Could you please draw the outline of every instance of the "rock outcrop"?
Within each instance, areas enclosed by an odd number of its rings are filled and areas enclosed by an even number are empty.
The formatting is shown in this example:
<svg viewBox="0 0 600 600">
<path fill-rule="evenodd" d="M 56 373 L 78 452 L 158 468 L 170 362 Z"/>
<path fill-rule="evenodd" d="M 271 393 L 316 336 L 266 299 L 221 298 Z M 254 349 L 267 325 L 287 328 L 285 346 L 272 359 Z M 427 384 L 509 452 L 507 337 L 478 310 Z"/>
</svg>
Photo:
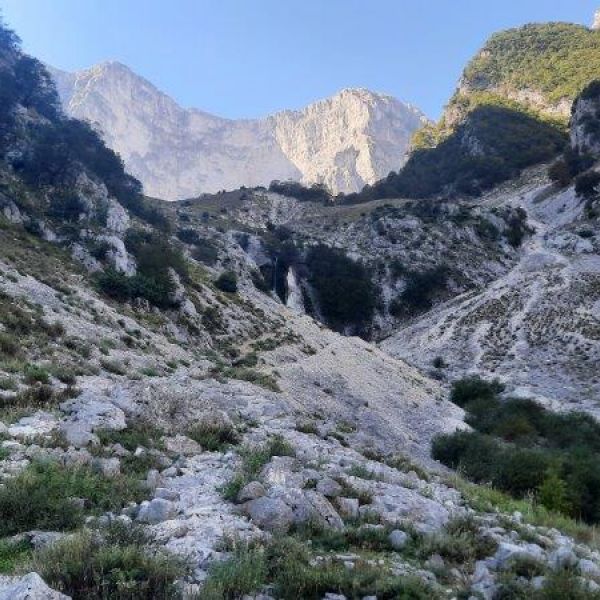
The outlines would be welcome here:
<svg viewBox="0 0 600 600">
<path fill-rule="evenodd" d="M 182 108 L 175 101 L 120 63 L 106 62 L 76 73 L 67 73 L 52 69 L 64 107 L 71 116 L 91 121 L 100 129 L 107 144 L 121 155 L 129 171 L 143 182 L 147 194 L 169 200 L 191 197 L 201 193 L 246 186 L 267 185 L 274 179 L 295 179 L 307 184 L 324 183 L 334 192 L 353 192 L 399 168 L 403 162 L 410 137 L 427 120 L 419 110 L 392 97 L 374 93 L 364 89 L 346 89 L 330 98 L 316 102 L 299 111 L 284 111 L 262 119 L 229 120 L 199 110 Z"/>
</svg>

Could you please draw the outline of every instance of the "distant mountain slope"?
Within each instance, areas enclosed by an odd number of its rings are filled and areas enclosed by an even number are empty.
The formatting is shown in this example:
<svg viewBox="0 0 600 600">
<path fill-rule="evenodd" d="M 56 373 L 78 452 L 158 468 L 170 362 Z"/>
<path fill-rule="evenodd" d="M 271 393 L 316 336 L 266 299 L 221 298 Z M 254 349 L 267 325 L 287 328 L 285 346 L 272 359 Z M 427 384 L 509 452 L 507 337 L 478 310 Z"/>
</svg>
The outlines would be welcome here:
<svg viewBox="0 0 600 600">
<path fill-rule="evenodd" d="M 271 180 L 293 178 L 308 184 L 324 183 L 334 192 L 352 192 L 382 177 L 403 163 L 410 136 L 427 121 L 420 111 L 391 97 L 360 89 L 346 89 L 328 99 L 316 102 L 299 111 L 284 111 L 262 119 L 246 120 L 228 120 L 194 109 L 185 109 L 125 66 L 115 62 L 107 62 L 77 73 L 67 73 L 52 69 L 63 104 L 71 116 L 92 121 L 100 128 L 108 145 L 121 155 L 129 171 L 142 180 L 147 194 L 172 200 L 225 189 L 268 184 Z"/>
<path fill-rule="evenodd" d="M 466 66 L 456 89 L 438 122 L 426 125 L 415 133 L 411 142 L 412 151 L 408 160 L 398 173 L 393 173 L 362 191 L 359 200 L 400 196 L 408 197 L 475 196 L 500 182 L 513 178 L 524 168 L 550 160 L 559 153 L 566 141 L 566 129 L 573 101 L 586 85 L 600 76 L 600 32 L 596 29 L 568 23 L 528 24 L 494 34 Z"/>
</svg>

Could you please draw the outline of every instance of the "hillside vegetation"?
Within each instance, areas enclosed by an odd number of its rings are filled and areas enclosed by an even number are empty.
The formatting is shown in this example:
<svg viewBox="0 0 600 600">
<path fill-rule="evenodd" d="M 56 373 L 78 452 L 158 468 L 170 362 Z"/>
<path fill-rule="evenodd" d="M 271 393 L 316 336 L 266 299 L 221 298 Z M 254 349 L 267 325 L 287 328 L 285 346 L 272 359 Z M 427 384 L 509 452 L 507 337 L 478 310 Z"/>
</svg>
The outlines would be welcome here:
<svg viewBox="0 0 600 600">
<path fill-rule="evenodd" d="M 492 87 L 500 87 L 512 90 L 533 90 L 541 93 L 549 107 L 565 99 L 572 101 L 593 78 L 597 77 L 600 67 L 600 33 L 579 25 L 564 23 L 548 23 L 544 24 L 531 24 L 497 33 L 490 38 L 483 48 L 467 66 L 463 76 L 463 86 L 467 89 L 488 89 Z"/>
<path fill-rule="evenodd" d="M 528 25 L 494 34 L 465 68 L 459 86 L 438 123 L 426 126 L 413 135 L 413 151 L 405 166 L 399 171 L 345 199 L 349 202 L 397 196 L 418 197 L 467 195 L 475 196 L 501 182 L 515 177 L 523 168 L 550 160 L 560 152 L 566 140 L 565 129 L 569 118 L 571 105 L 579 93 L 597 76 L 600 69 L 600 33 L 578 25 L 563 23 L 549 23 Z"/>
</svg>

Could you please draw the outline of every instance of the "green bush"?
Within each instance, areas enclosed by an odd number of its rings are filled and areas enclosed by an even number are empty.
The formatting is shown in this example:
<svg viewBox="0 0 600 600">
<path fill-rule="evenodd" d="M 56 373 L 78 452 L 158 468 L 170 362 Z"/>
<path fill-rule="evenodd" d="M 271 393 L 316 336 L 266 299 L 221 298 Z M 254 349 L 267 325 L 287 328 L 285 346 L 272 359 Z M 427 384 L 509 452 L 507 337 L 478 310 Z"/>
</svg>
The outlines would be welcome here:
<svg viewBox="0 0 600 600">
<path fill-rule="evenodd" d="M 410 271 L 407 275 L 405 288 L 400 297 L 402 304 L 410 310 L 422 311 L 432 307 L 433 299 L 447 288 L 449 273 L 448 267 L 444 265 L 443 264 L 423 272 Z"/>
<path fill-rule="evenodd" d="M 489 400 L 493 399 L 504 390 L 504 386 L 496 380 L 491 382 L 486 381 L 476 375 L 458 380 L 453 383 L 450 399 L 454 404 L 464 408 L 470 402 L 474 400 Z"/>
<path fill-rule="evenodd" d="M 15 569 L 23 564 L 31 556 L 32 550 L 31 545 L 24 541 L 18 542 L 7 540 L 0 540 L 0 574 L 5 575 L 5 574 L 10 575 L 14 573 Z"/>
<path fill-rule="evenodd" d="M 145 496 L 139 482 L 124 476 L 104 477 L 87 467 L 67 468 L 51 462 L 34 462 L 14 477 L 7 480 L 0 490 L 0 537 L 34 529 L 51 530 L 67 530 L 74 529 L 82 523 L 85 514 L 111 510 L 118 511 L 130 501 L 140 501 Z M 84 499 L 85 507 L 73 499 L 78 498 Z"/>
<path fill-rule="evenodd" d="M 238 281 L 237 276 L 234 272 L 230 271 L 224 271 L 215 281 L 215 286 L 219 289 L 224 292 L 233 294 L 238 291 Z"/>
<path fill-rule="evenodd" d="M 320 309 L 323 316 L 332 327 L 338 331 L 342 331 L 349 326 L 359 333 L 363 333 L 372 320 L 379 295 L 377 289 L 371 280 L 371 272 L 366 266 L 347 257 L 343 251 L 325 246 L 320 245 L 310 249 L 306 259 L 306 263 L 310 274 L 309 280 L 317 295 Z"/>
<path fill-rule="evenodd" d="M 164 552 L 141 548 L 137 539 L 115 539 L 114 534 L 105 540 L 96 532 L 85 531 L 36 552 L 32 560 L 32 569 L 38 572 L 51 587 L 67 594 L 75 600 L 104 600 L 111 598 L 122 600 L 166 600 L 178 597 L 176 582 L 186 574 L 187 568 L 180 560 Z"/>
<path fill-rule="evenodd" d="M 476 431 L 468 432 L 464 431 L 436 437 L 432 445 L 432 456 L 446 465 L 459 470 L 472 480 L 481 483 L 487 483 L 518 498 L 534 494 L 539 502 L 549 510 L 558 511 L 590 523 L 600 522 L 600 506 L 596 500 L 600 493 L 600 425 L 591 416 L 579 413 L 556 414 L 529 400 L 513 399 L 502 401 L 497 397 L 502 388 L 497 382 L 487 382 L 472 378 L 457 382 L 453 389 L 453 400 L 465 408 L 468 422 Z"/>
<path fill-rule="evenodd" d="M 137 273 L 132 276 L 128 276 L 111 268 L 106 269 L 97 276 L 97 284 L 100 290 L 107 295 L 123 302 L 142 297 L 152 304 L 160 308 L 170 308 L 177 305 L 173 297 L 175 290 L 175 283 L 171 270 L 185 280 L 187 276 L 187 264 L 180 250 L 170 243 L 168 239 L 164 236 L 140 230 L 132 229 L 127 232 L 126 240 L 126 247 L 135 257 L 137 265 Z"/>
<path fill-rule="evenodd" d="M 406 163 L 398 173 L 392 172 L 385 178 L 370 186 L 366 186 L 359 194 L 347 196 L 346 202 L 366 201 L 381 198 L 407 197 L 412 198 L 422 198 L 459 195 L 476 196 L 501 182 L 516 176 L 523 169 L 532 165 L 548 161 L 558 155 L 563 149 L 567 140 L 564 131 L 552 124 L 525 113 L 519 105 L 511 104 L 502 107 L 502 99 L 494 97 L 487 99 L 470 110 L 461 124 L 444 139 L 433 147 L 414 150 Z M 477 150 L 471 149 L 475 143 Z"/>
<path fill-rule="evenodd" d="M 221 451 L 231 445 L 237 445 L 240 441 L 240 436 L 234 426 L 226 423 L 221 423 L 206 421 L 202 421 L 191 426 L 187 431 L 187 436 L 197 442 L 204 450 L 213 451 Z"/>
<path fill-rule="evenodd" d="M 340 561 L 330 560 L 315 563 L 307 545 L 297 538 L 289 536 L 276 539 L 264 546 L 241 546 L 235 549 L 230 560 L 214 566 L 201 593 L 202 600 L 234 600 L 246 594 L 253 594 L 269 585 L 275 596 L 284 600 L 319 600 L 329 593 L 343 594 L 350 598 L 360 598 L 371 594 L 383 599 L 412 600 L 435 600 L 441 596 L 425 584 L 413 578 L 393 576 L 386 568 L 374 566 L 359 560 L 353 569 L 348 569 Z"/>
<path fill-rule="evenodd" d="M 48 370 L 38 365 L 32 364 L 26 364 L 24 371 L 24 379 L 26 383 L 31 384 L 38 383 L 45 384 L 49 384 L 50 376 Z"/>
</svg>

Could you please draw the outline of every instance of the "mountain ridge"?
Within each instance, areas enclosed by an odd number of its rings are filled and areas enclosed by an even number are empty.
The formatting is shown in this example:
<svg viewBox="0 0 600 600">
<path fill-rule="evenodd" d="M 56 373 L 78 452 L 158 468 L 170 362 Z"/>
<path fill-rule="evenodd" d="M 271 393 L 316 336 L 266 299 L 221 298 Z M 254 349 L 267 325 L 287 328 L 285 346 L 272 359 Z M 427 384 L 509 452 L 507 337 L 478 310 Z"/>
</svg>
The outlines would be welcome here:
<svg viewBox="0 0 600 600">
<path fill-rule="evenodd" d="M 246 186 L 267 185 L 274 179 L 294 179 L 306 184 L 323 183 L 335 193 L 354 191 L 382 177 L 403 163 L 411 134 L 428 121 L 423 113 L 413 105 L 363 88 L 345 88 L 331 97 L 315 101 L 300 110 L 287 109 L 259 118 L 229 119 L 194 108 L 184 108 L 150 82 L 119 61 L 107 61 L 75 73 L 50 68 L 66 112 L 71 116 L 94 122 L 109 145 L 122 156 L 129 170 L 141 180 L 148 194 L 171 200 L 195 196 L 201 193 Z"/>
</svg>

